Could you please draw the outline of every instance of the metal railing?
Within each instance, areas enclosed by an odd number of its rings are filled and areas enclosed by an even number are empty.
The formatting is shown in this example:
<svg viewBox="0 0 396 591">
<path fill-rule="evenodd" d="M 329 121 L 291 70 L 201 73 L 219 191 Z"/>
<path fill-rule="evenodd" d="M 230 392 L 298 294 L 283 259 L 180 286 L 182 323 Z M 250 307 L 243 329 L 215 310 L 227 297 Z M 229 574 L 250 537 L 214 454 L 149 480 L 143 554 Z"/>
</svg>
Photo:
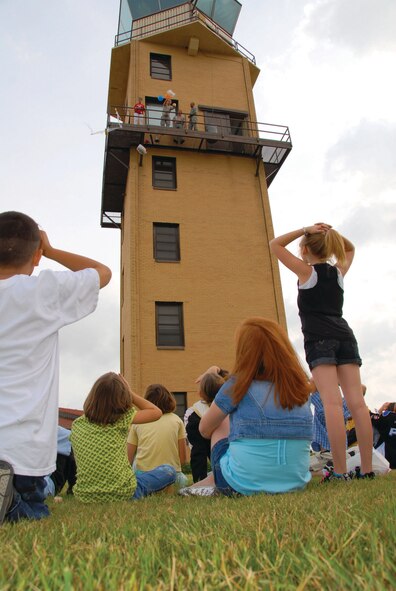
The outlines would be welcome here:
<svg viewBox="0 0 396 591">
<path fill-rule="evenodd" d="M 108 115 L 108 124 L 117 123 L 121 126 L 125 124 L 139 129 L 143 132 L 152 132 L 157 133 L 174 130 L 176 134 L 184 133 L 193 137 L 198 137 L 203 134 L 211 134 L 214 140 L 233 139 L 240 138 L 241 141 L 252 139 L 270 140 L 292 144 L 288 126 L 254 121 L 248 119 L 237 113 L 222 113 L 218 111 L 203 110 L 203 114 L 198 113 L 193 120 L 188 113 L 183 112 L 176 116 L 176 107 L 169 113 L 165 113 L 158 110 L 152 110 L 148 107 L 145 114 L 139 117 L 134 113 L 133 107 L 125 106 L 117 106 L 110 109 L 114 115 Z"/>
<path fill-rule="evenodd" d="M 161 32 L 182 26 L 183 25 L 199 21 L 215 33 L 235 50 L 254 64 L 256 64 L 256 60 L 254 55 L 230 36 L 228 32 L 201 11 L 187 2 L 186 4 L 170 9 L 165 10 L 143 18 L 133 21 L 131 30 L 123 33 L 119 33 L 115 38 L 115 46 L 139 39 Z"/>
</svg>

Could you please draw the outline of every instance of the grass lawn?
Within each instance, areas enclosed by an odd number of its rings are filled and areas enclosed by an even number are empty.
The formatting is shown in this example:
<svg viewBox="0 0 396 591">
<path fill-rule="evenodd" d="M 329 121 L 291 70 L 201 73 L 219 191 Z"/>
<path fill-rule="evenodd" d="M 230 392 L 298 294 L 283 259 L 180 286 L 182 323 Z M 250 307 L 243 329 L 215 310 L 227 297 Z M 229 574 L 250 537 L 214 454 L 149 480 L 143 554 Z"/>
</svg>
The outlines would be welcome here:
<svg viewBox="0 0 396 591">
<path fill-rule="evenodd" d="M 320 485 L 316 478 L 303 493 L 243 498 L 185 498 L 163 493 L 140 501 L 86 506 L 71 497 L 65 497 L 63 503 L 50 502 L 53 517 L 39 522 L 21 522 L 16 525 L 4 524 L 0 529 L 0 590 L 64 590 L 224 590 L 362 590 L 396 590 L 396 471 L 373 481 L 358 481 Z"/>
</svg>

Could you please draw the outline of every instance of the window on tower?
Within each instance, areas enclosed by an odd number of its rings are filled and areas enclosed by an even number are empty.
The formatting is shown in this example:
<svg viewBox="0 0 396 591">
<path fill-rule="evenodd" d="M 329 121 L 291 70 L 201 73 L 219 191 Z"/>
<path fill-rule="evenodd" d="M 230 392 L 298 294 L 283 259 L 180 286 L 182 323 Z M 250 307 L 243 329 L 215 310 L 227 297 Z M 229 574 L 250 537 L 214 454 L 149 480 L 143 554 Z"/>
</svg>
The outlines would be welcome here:
<svg viewBox="0 0 396 591">
<path fill-rule="evenodd" d="M 156 343 L 157 347 L 177 348 L 184 347 L 184 337 L 183 314 L 183 304 L 178 302 L 155 302 L 156 312 Z"/>
<path fill-rule="evenodd" d="M 179 224 L 161 223 L 153 223 L 153 237 L 154 257 L 155 261 L 164 262 L 180 261 L 180 249 L 179 228 Z"/>
<path fill-rule="evenodd" d="M 171 60 L 171 56 L 162 54 L 150 53 L 150 75 L 152 78 L 164 80 L 172 80 Z"/>
<path fill-rule="evenodd" d="M 182 419 L 184 418 L 185 413 L 187 409 L 187 393 L 185 392 L 172 392 L 175 398 L 176 402 L 176 408 L 174 412 Z"/>
<path fill-rule="evenodd" d="M 167 157 L 153 156 L 152 159 L 152 183 L 155 188 L 172 190 L 176 189 L 176 158 Z"/>
</svg>

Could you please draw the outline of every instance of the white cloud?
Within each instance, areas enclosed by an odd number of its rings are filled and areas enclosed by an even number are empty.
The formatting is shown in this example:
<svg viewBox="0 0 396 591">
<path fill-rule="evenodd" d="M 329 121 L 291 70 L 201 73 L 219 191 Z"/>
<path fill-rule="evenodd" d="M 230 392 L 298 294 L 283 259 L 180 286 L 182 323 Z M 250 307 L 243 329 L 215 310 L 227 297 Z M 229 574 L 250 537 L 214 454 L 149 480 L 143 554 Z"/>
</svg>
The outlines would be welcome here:
<svg viewBox="0 0 396 591">
<path fill-rule="evenodd" d="M 351 239 L 355 242 L 357 246 L 366 246 L 371 247 L 376 250 L 383 247 L 384 243 L 395 243 L 396 250 L 395 234 L 396 220 L 396 199 L 391 203 L 382 202 L 374 197 L 371 204 L 367 206 L 362 205 L 359 207 L 355 206 L 349 213 L 348 217 L 344 219 L 343 223 L 339 225 L 338 229 L 342 234 L 351 235 Z M 392 272 L 392 265 L 389 270 Z M 388 258 L 391 252 L 388 252 Z M 365 254 L 369 254 L 368 250 Z"/>
<path fill-rule="evenodd" d="M 365 53 L 378 50 L 392 50 L 396 48 L 395 24 L 396 20 L 396 4 L 393 0 L 317 0 L 307 6 L 308 21 L 305 26 L 307 32 L 314 38 L 322 43 L 327 41 L 331 46 L 344 45 L 357 54 Z"/>
<path fill-rule="evenodd" d="M 396 189 L 396 122 L 383 120 L 375 121 L 361 120 L 359 124 L 346 130 L 334 145 L 330 147 L 326 155 L 325 170 L 329 179 L 344 178 L 361 173 L 364 181 L 361 187 L 364 192 L 371 192 L 375 189 L 376 193 L 386 190 Z"/>
</svg>

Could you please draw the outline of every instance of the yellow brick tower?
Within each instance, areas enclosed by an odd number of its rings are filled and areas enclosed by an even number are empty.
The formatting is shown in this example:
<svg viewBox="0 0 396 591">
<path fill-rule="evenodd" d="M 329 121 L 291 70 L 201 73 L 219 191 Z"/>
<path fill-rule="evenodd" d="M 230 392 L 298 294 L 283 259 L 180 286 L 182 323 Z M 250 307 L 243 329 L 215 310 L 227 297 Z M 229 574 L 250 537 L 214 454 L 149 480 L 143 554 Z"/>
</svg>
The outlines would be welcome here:
<svg viewBox="0 0 396 591">
<path fill-rule="evenodd" d="M 196 398 L 195 377 L 213 363 L 231 370 L 234 353 L 234 336 L 237 325 L 246 317 L 256 315 L 269 317 L 285 325 L 285 317 L 277 263 L 271 257 L 268 245 L 273 233 L 267 189 L 292 147 L 288 127 L 257 123 L 252 89 L 259 73 L 253 55 L 234 40 L 233 35 L 241 4 L 235 0 L 121 0 L 118 36 L 112 52 L 109 89 L 108 124 L 104 169 L 101 221 L 102 227 L 121 228 L 121 368 L 134 390 L 142 394 L 149 384 L 159 382 L 176 394 L 179 413 Z M 135 113 L 140 97 L 145 108 L 145 113 Z"/>
</svg>

